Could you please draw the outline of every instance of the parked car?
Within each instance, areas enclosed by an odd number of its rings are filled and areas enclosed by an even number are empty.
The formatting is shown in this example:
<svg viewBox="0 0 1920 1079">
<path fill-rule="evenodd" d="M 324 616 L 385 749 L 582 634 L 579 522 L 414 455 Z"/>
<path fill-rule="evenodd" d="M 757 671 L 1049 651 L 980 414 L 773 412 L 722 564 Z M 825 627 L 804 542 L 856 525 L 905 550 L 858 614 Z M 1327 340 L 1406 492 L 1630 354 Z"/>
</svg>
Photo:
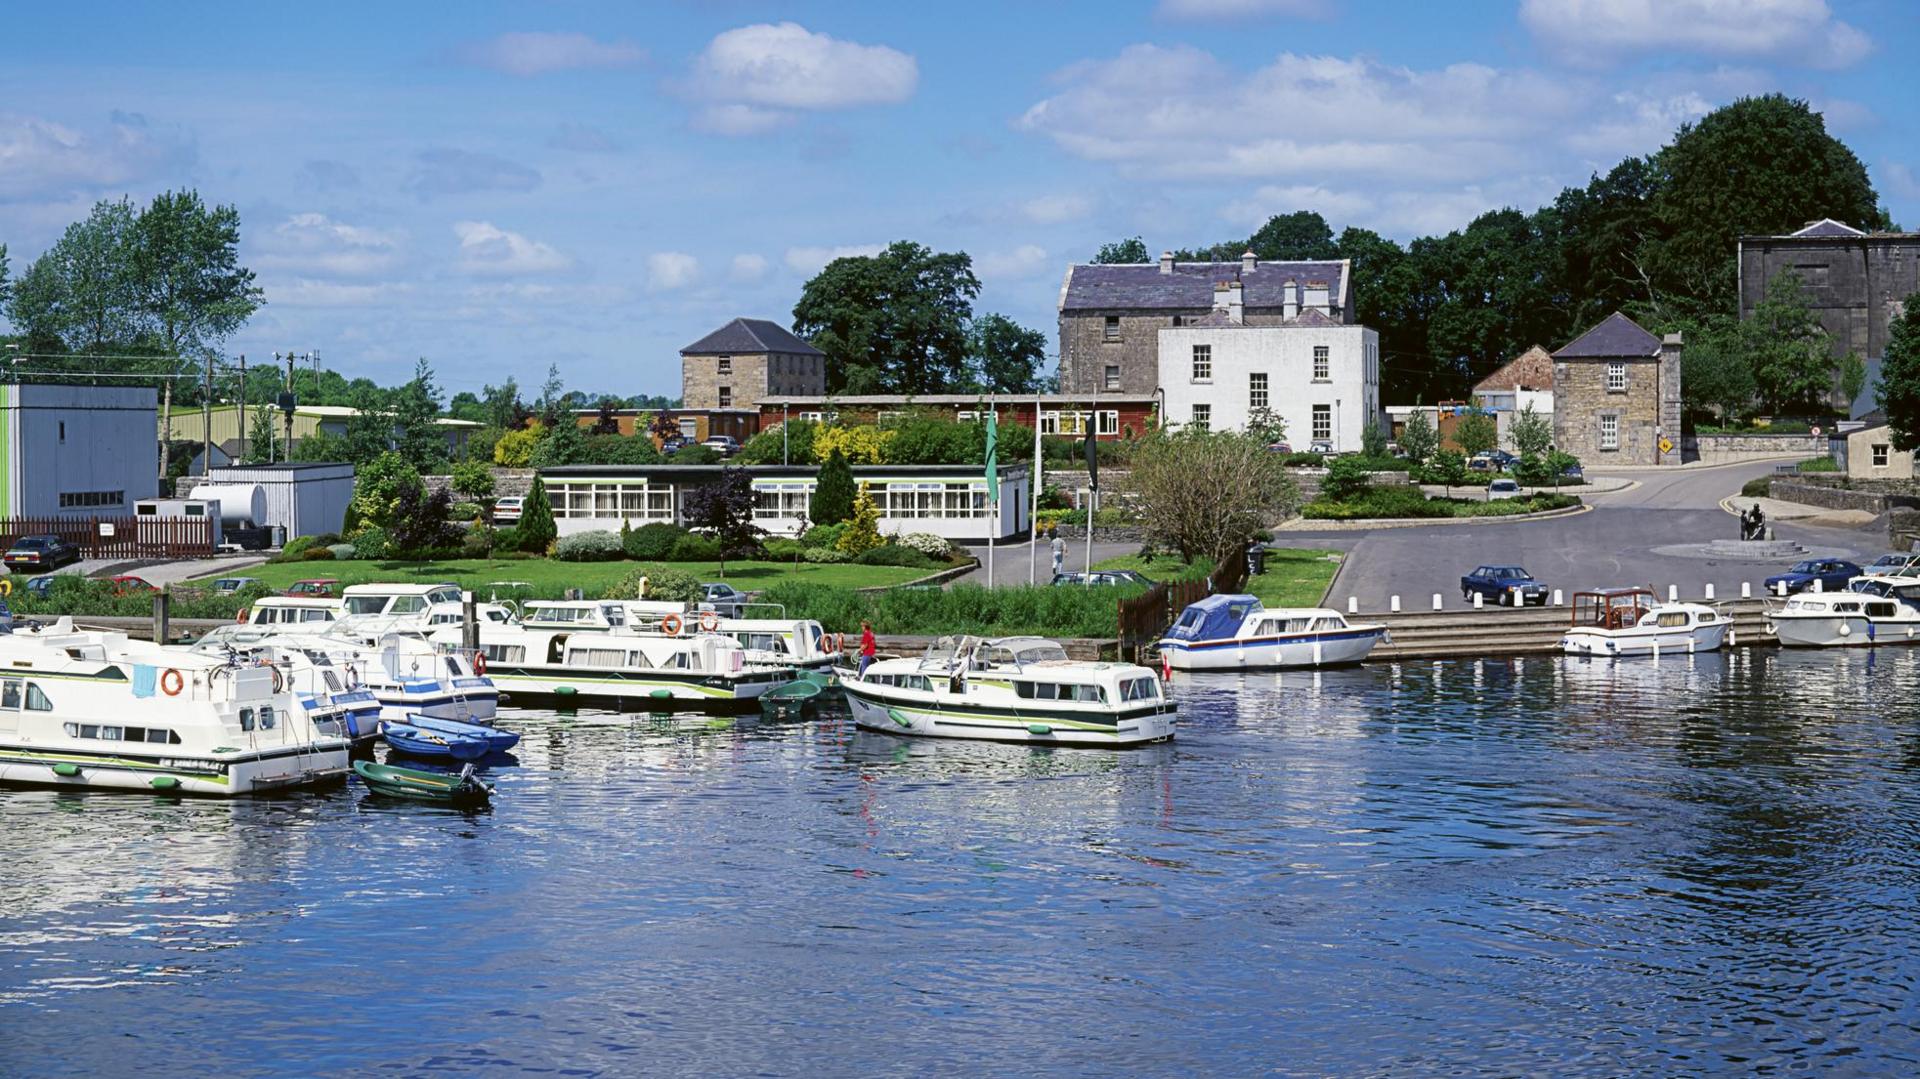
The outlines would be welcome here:
<svg viewBox="0 0 1920 1079">
<path fill-rule="evenodd" d="M 1863 574 L 1870 576 L 1911 576 L 1920 575 L 1920 552 L 1890 552 L 1877 558 L 1863 569 Z"/>
<path fill-rule="evenodd" d="M 1097 570 L 1092 572 L 1066 571 L 1055 574 L 1050 583 L 1054 585 L 1097 586 L 1129 586 L 1152 587 L 1155 582 L 1136 571 L 1128 570 Z"/>
<path fill-rule="evenodd" d="M 516 525 L 522 516 L 525 498 L 518 496 L 509 496 L 496 500 L 492 516 L 493 523 L 497 526 L 509 526 Z"/>
<path fill-rule="evenodd" d="M 1291 445 L 1287 442 L 1283 441 L 1279 441 L 1268 444 L 1266 448 L 1269 452 L 1284 454 L 1291 454 L 1293 451 Z"/>
<path fill-rule="evenodd" d="M 1783 584 L 1788 594 L 1811 590 L 1817 580 L 1822 591 L 1843 591 L 1853 578 L 1862 575 L 1862 568 L 1852 562 L 1835 559 L 1809 559 L 1794 564 L 1788 571 L 1768 577 L 1764 583 L 1767 591 L 1777 593 Z"/>
<path fill-rule="evenodd" d="M 1520 498 L 1522 493 L 1517 482 L 1509 478 L 1499 478 L 1490 482 L 1487 489 L 1487 501 Z"/>
<path fill-rule="evenodd" d="M 223 595 L 232 595 L 250 586 L 261 583 L 258 578 L 248 577 L 225 577 L 214 580 L 211 590 L 216 594 Z"/>
<path fill-rule="evenodd" d="M 285 596 L 308 598 L 332 598 L 339 594 L 342 586 L 338 579 L 306 579 L 294 583 L 284 592 Z"/>
<path fill-rule="evenodd" d="M 1566 466 L 1560 473 L 1562 478 L 1584 481 L 1584 474 L 1582 466 L 1577 463 Z"/>
<path fill-rule="evenodd" d="M 137 592 L 159 592 L 160 588 L 138 576 L 123 574 L 104 579 L 112 594 L 117 596 Z"/>
<path fill-rule="evenodd" d="M 662 455 L 672 456 L 691 443 L 690 441 L 678 435 L 663 438 L 660 448 Z"/>
<path fill-rule="evenodd" d="M 4 563 L 7 567 L 25 570 L 51 570 L 80 560 L 82 556 L 78 546 L 56 535 L 29 535 L 18 538 L 4 553 Z"/>
<path fill-rule="evenodd" d="M 713 450 L 723 456 L 731 456 L 739 452 L 741 446 L 738 440 L 732 436 L 716 435 L 705 440 L 701 445 Z"/>
<path fill-rule="evenodd" d="M 1307 452 L 1325 455 L 1335 455 L 1334 445 L 1329 441 L 1322 440 L 1316 440 L 1311 442 Z"/>
<path fill-rule="evenodd" d="M 700 610 L 712 610 L 722 618 L 742 618 L 748 598 L 746 594 L 725 583 L 702 583 L 702 598 L 698 605 Z"/>
<path fill-rule="evenodd" d="M 51 574 L 30 578 L 25 585 L 27 593 L 37 598 L 44 599 L 49 597 L 54 583 L 57 577 Z"/>
<path fill-rule="evenodd" d="M 1536 603 L 1545 606 L 1549 590 L 1522 567 L 1515 565 L 1489 564 L 1480 566 L 1461 578 L 1462 597 L 1467 600 L 1477 593 L 1498 604 L 1523 606 L 1529 603 Z M 1513 602 L 1517 597 L 1519 604 Z"/>
<path fill-rule="evenodd" d="M 1478 471 L 1507 471 L 1518 461 L 1518 456 L 1502 450 L 1494 450 L 1474 455 L 1468 462 L 1468 468 Z"/>
</svg>

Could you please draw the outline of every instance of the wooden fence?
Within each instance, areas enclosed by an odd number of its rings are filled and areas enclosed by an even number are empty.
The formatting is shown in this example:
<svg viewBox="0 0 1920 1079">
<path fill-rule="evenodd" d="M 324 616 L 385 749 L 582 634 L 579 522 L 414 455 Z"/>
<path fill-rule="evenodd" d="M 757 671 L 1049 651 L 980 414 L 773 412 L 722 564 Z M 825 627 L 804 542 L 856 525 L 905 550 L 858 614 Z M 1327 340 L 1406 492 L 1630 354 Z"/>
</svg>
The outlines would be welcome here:
<svg viewBox="0 0 1920 1079">
<path fill-rule="evenodd" d="M 1118 630 L 1120 653 L 1123 659 L 1135 659 L 1143 647 L 1159 637 L 1185 607 L 1211 594 L 1236 592 L 1243 587 L 1247 578 L 1247 546 L 1243 545 L 1220 561 L 1206 578 L 1199 580 L 1161 583 L 1139 596 L 1118 601 Z"/>
<path fill-rule="evenodd" d="M 83 557 L 94 559 L 125 558 L 179 558 L 208 557 L 214 554 L 212 521 L 206 519 L 121 516 L 115 517 L 74 517 L 0 518 L 0 543 L 9 546 L 22 535 L 57 535 L 80 547 Z"/>
</svg>

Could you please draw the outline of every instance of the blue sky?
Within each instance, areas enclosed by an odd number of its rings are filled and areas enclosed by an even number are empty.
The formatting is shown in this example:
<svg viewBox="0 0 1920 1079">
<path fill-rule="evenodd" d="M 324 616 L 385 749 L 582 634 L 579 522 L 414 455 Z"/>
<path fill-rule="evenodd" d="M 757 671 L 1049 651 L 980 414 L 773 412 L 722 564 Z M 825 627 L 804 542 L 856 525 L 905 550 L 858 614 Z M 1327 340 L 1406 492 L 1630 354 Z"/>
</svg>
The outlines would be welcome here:
<svg viewBox="0 0 1920 1079">
<path fill-rule="evenodd" d="M 985 287 L 978 303 L 1054 335 L 1053 307 L 1064 267 L 1111 239 L 1141 234 L 1152 251 L 1246 235 L 1270 213 L 1307 208 L 1399 238 L 1454 228 L 1501 204 L 1530 209 L 1627 154 L 1654 151 L 1680 122 L 1742 95 L 1780 90 L 1812 101 L 1862 158 L 1897 222 L 1920 226 L 1920 82 L 1909 59 L 1920 46 L 1920 9 L 1899 0 L 1828 5 L 1824 0 L 1498 0 L 1448 4 L 1307 0 L 1144 0 L 1138 3 L 801 4 L 556 2 L 530 4 L 328 4 L 323 18 L 299 19 L 279 5 L 16 5 L 6 15 L 8 59 L 0 71 L 0 231 L 17 271 L 98 199 L 188 186 L 242 211 L 245 256 L 270 302 L 227 347 L 257 360 L 276 350 L 318 350 L 329 368 L 395 382 L 424 354 L 451 391 L 513 376 L 536 386 L 551 361 L 577 390 L 677 393 L 678 349 L 736 314 L 788 321 L 801 283 L 829 257 L 902 239 L 971 252 Z"/>
</svg>

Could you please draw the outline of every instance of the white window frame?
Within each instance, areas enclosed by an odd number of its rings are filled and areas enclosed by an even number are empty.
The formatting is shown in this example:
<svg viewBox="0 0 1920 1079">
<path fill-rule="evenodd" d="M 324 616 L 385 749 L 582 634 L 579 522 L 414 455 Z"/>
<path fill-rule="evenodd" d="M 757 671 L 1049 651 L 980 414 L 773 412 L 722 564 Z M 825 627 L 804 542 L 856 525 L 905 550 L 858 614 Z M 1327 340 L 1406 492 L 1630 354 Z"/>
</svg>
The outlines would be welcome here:
<svg viewBox="0 0 1920 1079">
<path fill-rule="evenodd" d="M 1599 424 L 1598 447 L 1604 451 L 1617 451 L 1620 447 L 1620 418 L 1618 414 L 1603 413 L 1598 416 Z"/>
<path fill-rule="evenodd" d="M 1211 430 L 1211 403 L 1197 403 L 1192 406 L 1192 414 L 1190 424 L 1195 430 L 1206 431 Z"/>
<path fill-rule="evenodd" d="M 1311 413 L 1311 441 L 1332 442 L 1333 433 L 1332 406 L 1324 404 L 1314 404 Z"/>
<path fill-rule="evenodd" d="M 1269 377 L 1267 372 L 1250 372 L 1249 377 L 1249 395 L 1248 402 L 1250 410 L 1270 409 L 1270 402 Z"/>
<path fill-rule="evenodd" d="M 1324 345 L 1314 345 L 1313 350 L 1313 381 L 1322 382 L 1330 381 L 1330 346 Z"/>
<path fill-rule="evenodd" d="M 1872 444 L 1871 452 L 1872 467 L 1879 468 L 1890 467 L 1890 444 Z"/>
<path fill-rule="evenodd" d="M 724 355 L 717 357 L 717 375 L 731 375 L 731 357 Z"/>
<path fill-rule="evenodd" d="M 1213 379 L 1212 374 L 1213 369 L 1211 347 L 1209 343 L 1196 343 L 1191 346 L 1191 381 L 1195 383 L 1211 383 Z"/>
<path fill-rule="evenodd" d="M 1621 361 L 1611 361 L 1607 364 L 1606 377 L 1606 391 L 1610 393 L 1623 393 L 1628 391 L 1628 376 L 1626 363 Z"/>
<path fill-rule="evenodd" d="M 731 408 L 733 399 L 732 390 L 730 386 L 722 385 L 717 388 L 717 405 L 721 408 Z"/>
<path fill-rule="evenodd" d="M 1117 410 L 1102 410 L 1097 413 L 1096 424 L 1096 435 L 1117 435 L 1119 431 L 1119 414 Z"/>
<path fill-rule="evenodd" d="M 1121 338 L 1121 325 L 1120 316 L 1104 316 L 1103 327 L 1103 342 L 1119 342 Z"/>
</svg>

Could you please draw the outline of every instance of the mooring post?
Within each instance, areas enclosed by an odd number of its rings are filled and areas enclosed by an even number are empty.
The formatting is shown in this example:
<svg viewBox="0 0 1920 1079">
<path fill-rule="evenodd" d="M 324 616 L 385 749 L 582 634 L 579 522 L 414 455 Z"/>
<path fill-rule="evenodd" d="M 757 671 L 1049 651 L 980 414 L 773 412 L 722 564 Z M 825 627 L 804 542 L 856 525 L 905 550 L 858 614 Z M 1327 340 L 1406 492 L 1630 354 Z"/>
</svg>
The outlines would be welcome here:
<svg viewBox="0 0 1920 1079">
<path fill-rule="evenodd" d="M 478 652 L 480 646 L 477 619 L 477 606 L 475 593 L 469 590 L 464 590 L 461 594 L 462 604 L 462 647 L 468 654 L 469 658 Z"/>
<path fill-rule="evenodd" d="M 1742 581 L 1741 586 L 1741 599 L 1752 599 L 1751 588 L 1751 582 Z"/>
<path fill-rule="evenodd" d="M 1432 609 L 1436 611 L 1442 610 L 1442 596 L 1439 592 L 1432 595 Z"/>
<path fill-rule="evenodd" d="M 1358 609 L 1357 598 L 1350 596 L 1347 605 L 1347 613 L 1352 614 L 1358 614 Z"/>
<path fill-rule="evenodd" d="M 1390 611 L 1398 614 L 1401 610 L 1401 597 L 1397 594 L 1390 596 Z"/>
<path fill-rule="evenodd" d="M 1813 581 L 1812 586 L 1812 590 L 1816 593 L 1820 593 L 1824 591 L 1823 579 L 1816 577 Z"/>
<path fill-rule="evenodd" d="M 1552 605 L 1556 607 L 1563 605 L 1563 589 L 1555 588 L 1552 594 Z"/>
<path fill-rule="evenodd" d="M 1479 592 L 1474 592 L 1472 599 L 1472 606 L 1477 610 L 1483 609 L 1484 605 L 1484 595 Z"/>
<path fill-rule="evenodd" d="M 1710 582 L 1704 585 L 1704 599 L 1710 602 L 1715 599 L 1715 585 Z"/>
<path fill-rule="evenodd" d="M 1668 591 L 1668 602 L 1677 602 L 1678 598 L 1678 591 L 1677 584 L 1670 584 Z"/>
<path fill-rule="evenodd" d="M 163 645 L 169 642 L 170 601 L 171 599 L 170 590 L 164 589 L 153 594 L 152 633 L 154 643 Z"/>
</svg>

